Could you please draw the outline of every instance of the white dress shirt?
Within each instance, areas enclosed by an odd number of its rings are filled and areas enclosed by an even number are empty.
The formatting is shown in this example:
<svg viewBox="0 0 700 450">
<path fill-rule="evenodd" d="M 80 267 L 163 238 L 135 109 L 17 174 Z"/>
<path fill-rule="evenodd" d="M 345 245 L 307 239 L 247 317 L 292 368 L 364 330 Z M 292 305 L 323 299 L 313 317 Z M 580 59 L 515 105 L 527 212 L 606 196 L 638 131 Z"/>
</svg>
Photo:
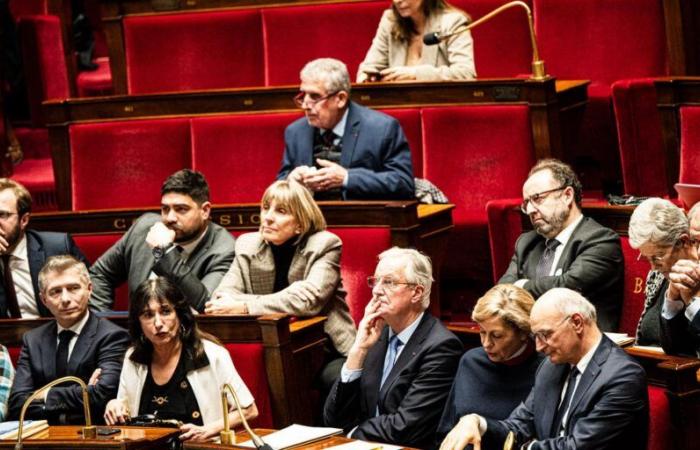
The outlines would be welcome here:
<svg viewBox="0 0 700 450">
<path fill-rule="evenodd" d="M 13 251 L 10 255 L 9 263 L 18 304 L 22 318 L 28 319 L 39 318 L 40 316 L 37 304 L 38 299 L 36 298 L 32 281 L 28 258 L 27 239 L 25 234 L 18 243 Z"/>
</svg>

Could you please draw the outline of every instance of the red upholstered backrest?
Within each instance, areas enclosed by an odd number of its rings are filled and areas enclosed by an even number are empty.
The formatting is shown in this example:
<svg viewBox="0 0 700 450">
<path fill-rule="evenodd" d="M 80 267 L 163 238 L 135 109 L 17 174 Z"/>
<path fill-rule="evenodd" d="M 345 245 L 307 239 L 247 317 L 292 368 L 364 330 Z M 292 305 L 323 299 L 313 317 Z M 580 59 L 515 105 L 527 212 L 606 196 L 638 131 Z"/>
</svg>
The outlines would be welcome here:
<svg viewBox="0 0 700 450">
<path fill-rule="evenodd" d="M 295 7 L 267 8 L 262 11 L 265 52 L 265 81 L 267 85 L 299 84 L 299 71 L 308 62 L 319 57 L 332 57 L 342 60 L 348 67 L 351 79 L 355 79 L 359 63 L 363 60 L 374 36 L 383 10 L 389 7 L 388 3 L 376 2 L 344 3 Z"/>
<path fill-rule="evenodd" d="M 625 236 L 621 236 L 621 243 L 625 267 L 624 270 L 624 284 L 623 303 L 620 323 L 619 327 L 621 331 L 633 337 L 635 336 L 638 322 L 644 307 L 645 297 L 645 282 L 647 274 L 650 269 L 649 263 L 644 259 L 639 259 L 639 254 L 638 250 L 632 249 L 629 244 L 629 238 Z"/>
<path fill-rule="evenodd" d="M 453 217 L 457 224 L 469 218 L 476 218 L 486 225 L 486 203 L 491 199 L 517 197 L 521 195 L 522 183 L 534 161 L 534 152 L 528 106 L 487 106 L 479 107 L 469 106 L 457 107 L 427 108 L 422 111 L 423 131 L 423 156 L 425 176 L 443 190 L 451 202 L 457 205 Z"/>
<path fill-rule="evenodd" d="M 665 389 L 657 386 L 649 385 L 648 390 L 650 409 L 649 431 L 647 445 L 647 450 L 664 450 L 672 448 L 672 443 L 674 442 L 669 400 Z"/>
<path fill-rule="evenodd" d="M 227 343 L 225 346 L 229 352 L 233 361 L 235 368 L 248 388 L 254 399 L 258 410 L 258 417 L 251 423 L 253 427 L 268 428 L 273 428 L 273 421 L 269 387 L 264 358 L 264 349 L 261 343 Z"/>
<path fill-rule="evenodd" d="M 477 75 L 481 77 L 510 77 L 520 74 L 530 73 L 532 55 L 526 11 L 518 7 L 504 12 L 490 21 L 480 25 L 471 31 L 474 42 L 474 53 Z M 506 2 L 502 0 L 453 0 L 451 4 L 462 9 L 474 20 L 478 19 Z M 529 5 L 533 4 L 531 0 L 524 0 Z"/>
<path fill-rule="evenodd" d="M 694 106 L 685 106 L 680 108 L 680 168 L 679 181 L 682 183 L 700 184 L 700 107 Z"/>
<path fill-rule="evenodd" d="M 126 17 L 123 21 L 127 72 L 128 90 L 130 94 L 186 90 L 224 88 L 250 86 L 259 86 L 263 84 L 263 52 L 260 14 L 258 10 L 228 11 L 153 15 Z"/>
<path fill-rule="evenodd" d="M 21 352 L 21 346 L 6 346 L 10 355 L 10 358 L 14 367 L 16 368 L 20 352 Z"/>
<path fill-rule="evenodd" d="M 188 119 L 158 119 L 70 125 L 73 210 L 149 206 L 160 205 L 160 188 L 164 180 L 173 172 L 192 165 L 190 149 L 190 128 Z"/>
<path fill-rule="evenodd" d="M 666 50 L 662 0 L 576 0 L 533 0 L 536 30 L 539 41 L 541 55 L 547 64 L 547 71 L 562 79 L 583 78 L 607 84 L 626 78 L 664 75 L 668 72 Z"/>
<path fill-rule="evenodd" d="M 518 208 L 522 199 L 506 199 L 489 201 L 486 206 L 488 218 L 489 240 L 490 244 L 494 283 L 497 282 L 507 269 L 515 249 L 515 244 L 522 231 L 522 214 Z"/>
<path fill-rule="evenodd" d="M 423 166 L 422 155 L 423 151 L 422 142 L 422 135 L 421 114 L 419 109 L 413 108 L 405 109 L 392 109 L 380 110 L 383 112 L 394 117 L 399 121 L 408 141 L 411 151 L 413 171 L 415 177 L 423 178 Z"/>
<path fill-rule="evenodd" d="M 669 194 L 666 172 L 666 158 L 661 131 L 661 120 L 656 102 L 657 98 L 653 78 L 620 80 L 612 85 L 612 97 L 617 129 L 624 188 L 626 194 L 641 196 L 665 196 Z"/>
<path fill-rule="evenodd" d="M 10 10 L 13 18 L 17 19 L 20 17 L 28 15 L 35 15 L 48 14 L 48 0 L 10 0 L 9 3 Z"/>
<path fill-rule="evenodd" d="M 60 21 L 57 16 L 45 15 L 23 16 L 18 22 L 18 32 L 22 48 L 22 54 L 31 114 L 34 125 L 43 124 L 43 114 L 41 108 L 41 102 L 50 99 L 61 99 L 69 97 L 69 89 L 68 74 L 65 62 Z"/>
<path fill-rule="evenodd" d="M 259 202 L 265 189 L 274 181 L 281 164 L 284 147 L 284 129 L 293 121 L 299 117 L 300 113 L 286 113 L 282 114 L 267 114 L 233 115 L 220 117 L 196 118 L 192 120 L 192 149 L 194 169 L 202 171 L 208 179 L 213 203 Z"/>
<path fill-rule="evenodd" d="M 77 245 L 90 262 L 94 264 L 99 258 L 103 254 L 115 243 L 121 238 L 122 233 L 112 233 L 114 234 L 94 235 L 80 235 L 72 236 Z M 125 282 L 116 289 L 115 294 L 115 300 L 112 309 L 116 311 L 128 311 L 129 300 L 128 297 L 128 284 Z"/>
<path fill-rule="evenodd" d="M 347 301 L 351 314 L 356 325 L 363 318 L 365 307 L 371 298 L 371 292 L 366 281 L 367 277 L 373 275 L 379 253 L 391 247 L 391 233 L 389 228 L 371 227 L 369 228 L 332 228 L 328 230 L 339 236 L 343 243 L 341 262 L 341 274 L 343 285 L 347 292 Z"/>
</svg>

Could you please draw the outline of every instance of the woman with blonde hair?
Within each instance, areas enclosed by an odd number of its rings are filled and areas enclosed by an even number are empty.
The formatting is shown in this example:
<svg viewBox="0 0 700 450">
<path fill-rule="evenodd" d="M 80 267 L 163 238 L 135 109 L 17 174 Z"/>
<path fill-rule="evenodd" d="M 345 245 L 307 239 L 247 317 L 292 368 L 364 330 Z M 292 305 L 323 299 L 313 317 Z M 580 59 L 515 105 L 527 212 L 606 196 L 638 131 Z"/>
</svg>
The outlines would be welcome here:
<svg viewBox="0 0 700 450">
<path fill-rule="evenodd" d="M 452 450 L 462 434 L 460 418 L 473 413 L 495 419 L 506 419 L 517 405 L 526 398 L 534 384 L 536 371 L 544 356 L 535 351 L 535 343 L 530 336 L 530 312 L 534 303 L 533 297 L 525 290 L 510 284 L 501 284 L 493 287 L 479 299 L 471 316 L 479 324 L 482 346 L 468 351 L 463 355 L 436 434 L 438 444 L 442 441 L 441 449 Z"/>
<path fill-rule="evenodd" d="M 272 313 L 285 313 L 302 317 L 320 315 L 326 316 L 325 331 L 333 345 L 328 350 L 325 367 L 321 376 L 323 385 L 332 385 L 354 340 L 356 331 L 349 312 L 340 275 L 341 240 L 335 235 L 327 231 L 325 219 L 310 193 L 304 186 L 291 180 L 279 180 L 268 187 L 261 200 L 260 228 L 258 232 L 243 234 L 236 241 L 234 261 L 204 309 L 207 314 L 245 314 L 258 315 Z"/>
</svg>

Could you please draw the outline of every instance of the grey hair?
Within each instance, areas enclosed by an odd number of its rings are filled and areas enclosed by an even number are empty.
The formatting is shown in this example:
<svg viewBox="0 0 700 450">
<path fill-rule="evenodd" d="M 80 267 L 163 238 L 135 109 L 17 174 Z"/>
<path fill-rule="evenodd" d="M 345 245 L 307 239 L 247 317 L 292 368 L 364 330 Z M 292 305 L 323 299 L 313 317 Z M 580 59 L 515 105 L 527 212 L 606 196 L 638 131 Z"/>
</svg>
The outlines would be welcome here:
<svg viewBox="0 0 700 450">
<path fill-rule="evenodd" d="M 669 201 L 661 198 L 649 198 L 638 205 L 631 215 L 628 229 L 631 247 L 637 249 L 647 243 L 664 247 L 673 246 L 680 239 L 682 235 L 688 233 L 689 227 L 688 219 L 681 209 Z"/>
<path fill-rule="evenodd" d="M 379 254 L 378 260 L 381 261 L 387 258 L 400 260 L 405 262 L 404 273 L 407 282 L 419 285 L 424 288 L 423 295 L 421 299 L 421 305 L 424 310 L 428 308 L 430 304 L 430 298 L 431 288 L 433 280 L 432 275 L 432 264 L 429 257 L 418 250 L 406 248 L 393 247 Z"/>
<path fill-rule="evenodd" d="M 320 58 L 311 61 L 304 66 L 300 73 L 300 77 L 302 81 L 315 82 L 322 82 L 325 88 L 328 93 L 344 91 L 349 94 L 351 90 L 351 85 L 349 73 L 347 67 L 342 61 L 332 58 Z"/>
<path fill-rule="evenodd" d="M 51 273 L 61 274 L 68 270 L 76 269 L 82 282 L 86 285 L 90 283 L 90 279 L 88 270 L 85 264 L 71 255 L 56 255 L 48 258 L 38 275 L 38 279 L 39 291 L 43 293 L 47 286 L 47 279 Z"/>
<path fill-rule="evenodd" d="M 578 292 L 567 288 L 552 288 L 539 297 L 534 306 L 533 310 L 549 307 L 553 308 L 563 316 L 571 316 L 579 313 L 586 323 L 596 323 L 597 317 L 595 306 Z"/>
<path fill-rule="evenodd" d="M 696 202 L 692 207 L 692 208 L 688 211 L 687 216 L 689 223 L 693 220 L 693 216 L 694 218 L 700 211 L 700 202 Z M 700 221 L 700 216 L 698 218 Z"/>
</svg>

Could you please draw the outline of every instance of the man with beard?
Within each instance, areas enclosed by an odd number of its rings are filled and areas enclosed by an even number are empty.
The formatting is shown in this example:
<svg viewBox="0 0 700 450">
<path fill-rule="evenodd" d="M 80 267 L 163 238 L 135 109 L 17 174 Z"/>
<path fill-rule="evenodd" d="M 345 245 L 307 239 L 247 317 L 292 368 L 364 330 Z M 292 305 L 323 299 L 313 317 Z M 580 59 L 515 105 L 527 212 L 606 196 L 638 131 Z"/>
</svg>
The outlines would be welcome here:
<svg viewBox="0 0 700 450">
<path fill-rule="evenodd" d="M 71 254 L 87 265 L 87 260 L 67 233 L 41 232 L 28 229 L 32 204 L 31 196 L 25 187 L 11 179 L 0 178 L 0 257 L 3 276 L 0 280 L 0 318 L 26 318 L 51 317 L 51 313 L 39 299 L 38 274 L 47 258 L 54 255 Z"/>
<path fill-rule="evenodd" d="M 581 209 L 581 184 L 570 166 L 558 160 L 546 159 L 538 162 L 531 170 L 523 188 L 522 212 L 528 215 L 534 229 L 521 235 L 516 242 L 515 253 L 506 272 L 498 283 L 512 283 L 527 290 L 537 298 L 553 287 L 565 287 L 579 292 L 594 304 L 598 312 L 598 325 L 604 331 L 616 331 L 622 304 L 623 275 L 624 267 L 619 236 L 613 231 L 600 225 L 593 219 L 583 216 Z"/>
<path fill-rule="evenodd" d="M 120 240 L 101 256 L 89 272 L 94 286 L 90 302 L 92 308 L 101 311 L 110 309 L 114 302 L 114 290 L 120 284 L 128 280 L 130 295 L 145 280 L 152 276 L 167 276 L 182 289 L 194 309 L 203 311 L 204 305 L 227 271 L 234 259 L 234 239 L 229 232 L 222 227 L 209 221 L 211 209 L 208 184 L 201 173 L 184 168 L 168 177 L 161 188 L 161 215 L 147 213 L 140 217 Z"/>
</svg>

